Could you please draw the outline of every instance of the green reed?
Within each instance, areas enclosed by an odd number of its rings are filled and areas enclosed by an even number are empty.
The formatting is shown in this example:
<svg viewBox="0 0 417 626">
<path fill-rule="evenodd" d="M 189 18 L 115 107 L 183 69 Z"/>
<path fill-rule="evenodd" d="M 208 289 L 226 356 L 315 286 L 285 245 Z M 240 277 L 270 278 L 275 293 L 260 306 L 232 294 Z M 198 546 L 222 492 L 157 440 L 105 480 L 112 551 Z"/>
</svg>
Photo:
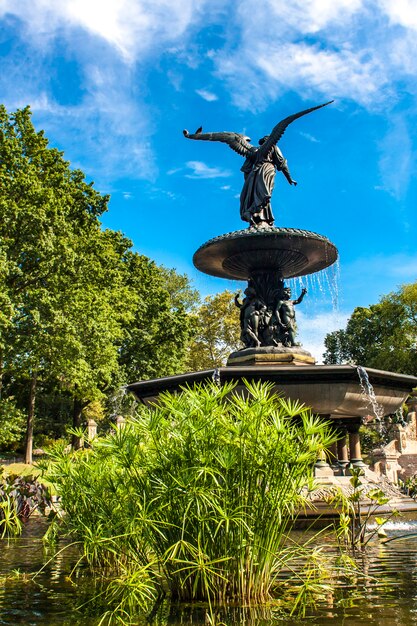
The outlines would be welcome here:
<svg viewBox="0 0 417 626">
<path fill-rule="evenodd" d="M 319 454 L 335 440 L 330 428 L 300 404 L 276 396 L 268 384 L 247 383 L 244 392 L 237 392 L 235 385 L 200 385 L 176 395 L 163 393 L 156 407 L 142 409 L 123 429 L 91 442 L 91 448 L 71 454 L 56 450 L 49 467 L 48 477 L 61 497 L 65 529 L 82 543 L 84 560 L 97 571 L 110 573 L 113 577 L 112 594 L 117 597 L 117 579 L 138 606 L 167 591 L 173 599 L 206 601 L 210 605 L 227 602 L 264 603 L 277 593 L 277 577 L 292 556 L 285 539 L 299 511 L 307 505 L 306 495 L 312 484 L 312 468 Z"/>
</svg>

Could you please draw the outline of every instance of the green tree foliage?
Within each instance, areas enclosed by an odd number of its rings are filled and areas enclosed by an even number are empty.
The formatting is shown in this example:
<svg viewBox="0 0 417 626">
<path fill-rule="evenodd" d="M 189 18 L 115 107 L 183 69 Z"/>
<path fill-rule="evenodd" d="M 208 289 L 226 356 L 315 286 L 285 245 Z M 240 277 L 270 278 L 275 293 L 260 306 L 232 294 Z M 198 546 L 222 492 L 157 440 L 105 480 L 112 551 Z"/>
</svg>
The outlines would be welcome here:
<svg viewBox="0 0 417 626">
<path fill-rule="evenodd" d="M 38 389 L 45 377 L 50 377 L 60 369 L 64 358 L 69 358 L 68 345 L 60 330 L 69 325 L 60 305 L 70 287 L 78 278 L 77 255 L 80 239 L 91 239 L 92 233 L 100 233 L 98 217 L 106 208 L 108 198 L 101 195 L 85 182 L 83 174 L 77 170 L 71 170 L 59 151 L 50 147 L 42 132 L 36 132 L 31 121 L 29 108 L 24 109 L 10 115 L 0 107 L 0 178 L 1 182 L 0 205 L 0 240 L 1 258 L 5 259 L 5 269 L 2 273 L 8 314 L 1 319 L 0 340 L 4 373 L 11 379 L 27 380 L 27 418 L 26 461 L 31 461 L 33 423 Z M 53 354 L 61 356 L 60 364 L 53 358 Z"/>
<path fill-rule="evenodd" d="M 417 376 L 417 283 L 402 286 L 399 290 L 385 296 L 377 303 L 366 308 L 360 307 L 356 308 L 348 321 L 346 328 L 328 334 L 325 339 L 326 350 L 323 361 L 328 364 L 350 362 L 376 368 L 389 370 Z"/>
<path fill-rule="evenodd" d="M 192 318 L 194 336 L 189 348 L 187 363 L 188 369 L 193 371 L 202 370 L 225 365 L 227 358 L 231 352 L 242 347 L 240 340 L 240 331 L 239 310 L 234 303 L 234 294 L 227 290 L 213 296 L 207 296 L 204 301 L 195 311 Z"/>
<path fill-rule="evenodd" d="M 179 373 L 183 369 L 186 347 L 190 332 L 190 322 L 186 309 L 193 297 L 188 279 L 158 266 L 144 256 L 132 253 L 126 258 L 128 288 L 130 293 L 135 294 L 131 319 L 125 326 L 125 337 L 120 347 L 119 359 L 124 369 L 124 378 L 130 382 L 137 380 Z"/>
<path fill-rule="evenodd" d="M 161 266 L 160 265 L 159 270 L 162 276 L 164 289 L 167 291 L 170 297 L 170 305 L 172 309 L 177 309 L 189 311 L 193 311 L 200 302 L 200 296 L 198 291 L 193 288 L 187 275 L 183 274 L 178 274 L 174 269 Z"/>
<path fill-rule="evenodd" d="M 102 402 L 119 386 L 138 378 L 161 375 L 181 369 L 189 328 L 186 310 L 192 303 L 195 295 L 186 278 L 164 268 L 159 268 L 146 258 L 131 251 L 131 242 L 120 233 L 103 229 L 99 218 L 107 208 L 108 198 L 96 191 L 79 170 L 72 170 L 60 151 L 49 146 L 44 134 L 33 127 L 29 107 L 9 115 L 4 107 L 0 107 L 0 389 L 3 397 L 15 396 L 16 408 L 26 411 L 26 460 L 30 462 L 35 415 L 39 398 L 65 397 L 72 405 L 72 423 L 79 426 L 83 409 L 93 402 Z"/>
<path fill-rule="evenodd" d="M 24 431 L 25 420 L 25 416 L 23 412 L 17 408 L 13 397 L 9 397 L 0 400 L 0 449 L 5 448 L 13 448 L 19 441 Z"/>
</svg>

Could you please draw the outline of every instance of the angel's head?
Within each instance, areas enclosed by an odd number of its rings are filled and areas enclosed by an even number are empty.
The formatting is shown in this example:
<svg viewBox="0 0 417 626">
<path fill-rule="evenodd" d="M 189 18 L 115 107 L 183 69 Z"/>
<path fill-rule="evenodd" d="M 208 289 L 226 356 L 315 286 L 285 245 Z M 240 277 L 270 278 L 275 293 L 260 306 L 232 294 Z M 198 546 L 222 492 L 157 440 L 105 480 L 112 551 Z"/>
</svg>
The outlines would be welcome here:
<svg viewBox="0 0 417 626">
<path fill-rule="evenodd" d="M 259 145 L 263 145 L 265 142 L 269 137 L 269 135 L 267 135 L 258 140 Z"/>
</svg>

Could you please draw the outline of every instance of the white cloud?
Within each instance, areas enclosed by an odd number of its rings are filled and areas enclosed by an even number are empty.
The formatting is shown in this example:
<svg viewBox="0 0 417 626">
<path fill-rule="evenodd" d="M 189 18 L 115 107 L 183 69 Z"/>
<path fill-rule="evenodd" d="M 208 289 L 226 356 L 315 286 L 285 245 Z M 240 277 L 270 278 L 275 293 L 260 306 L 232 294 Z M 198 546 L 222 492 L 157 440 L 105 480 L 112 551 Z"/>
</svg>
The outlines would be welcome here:
<svg viewBox="0 0 417 626">
<path fill-rule="evenodd" d="M 205 100 L 209 102 L 217 101 L 219 97 L 215 94 L 205 89 L 198 89 L 197 88 L 196 93 Z"/>
<path fill-rule="evenodd" d="M 391 22 L 391 23 L 400 25 L 406 28 L 410 28 L 417 31 L 417 4 L 416 0 L 380 0 L 381 7 L 384 9 Z"/>
<path fill-rule="evenodd" d="M 101 61 L 102 49 L 96 42 L 104 42 L 126 63 L 143 62 L 151 54 L 168 54 L 189 66 L 198 64 L 199 49 L 195 42 L 191 47 L 188 40 L 195 30 L 213 21 L 223 25 L 225 47 L 204 52 L 212 60 L 221 76 L 229 81 L 236 103 L 244 107 L 259 105 L 285 90 L 298 90 L 308 98 L 319 93 L 341 98 L 351 98 L 368 107 L 392 95 L 388 85 L 406 72 L 416 77 L 415 53 L 415 31 L 417 27 L 417 5 L 415 0 L 380 0 L 374 3 L 367 0 L 291 0 L 285 3 L 280 0 L 243 0 L 234 6 L 222 0 L 132 0 L 20 0 L 4 0 L 0 5 L 0 16 L 15 15 L 25 26 L 25 37 L 36 43 L 37 49 L 44 49 L 57 37 L 66 40 L 69 48 L 73 47 L 77 54 L 88 47 L 90 60 Z M 218 98 L 214 91 L 201 87 L 195 91 L 208 102 Z M 170 76 L 176 76 L 177 89 L 181 88 L 182 76 L 170 69 Z"/>
<path fill-rule="evenodd" d="M 17 46 L 12 56 L 3 58 L 0 88 L 7 108 L 14 109 L 30 104 L 33 111 L 35 124 L 41 126 L 59 147 L 64 147 L 66 156 L 74 166 L 80 167 L 102 187 L 109 188 L 118 177 L 131 176 L 137 178 L 156 179 L 157 168 L 150 139 L 154 128 L 149 121 L 150 116 L 146 105 L 136 98 L 135 89 L 132 89 L 132 72 L 130 66 L 110 47 L 97 46 L 97 40 L 89 38 L 86 33 L 73 28 L 72 22 L 67 20 L 61 33 L 59 24 L 75 5 L 68 1 L 54 4 L 40 0 L 35 0 L 35 8 L 24 14 L 25 1 L 13 5 L 7 1 L 1 5 L 1 10 L 7 10 L 28 21 L 22 35 L 25 39 L 25 45 Z M 78 73 L 76 94 L 72 94 L 68 89 L 69 101 L 60 102 L 55 90 L 56 68 L 50 64 L 54 54 L 73 61 Z"/>
<path fill-rule="evenodd" d="M 236 105 L 244 109 L 261 110 L 273 100 L 289 91 L 297 90 L 307 101 L 320 97 L 342 100 L 351 99 L 372 110 L 394 105 L 397 100 L 396 87 L 398 81 L 409 81 L 405 89 L 415 94 L 417 41 L 415 35 L 417 28 L 417 0 L 383 0 L 376 2 L 365 0 L 295 0 L 285 3 L 280 0 L 266 0 L 261 4 L 256 0 L 241 0 L 234 21 L 240 28 L 240 38 L 237 45 L 229 46 L 213 55 L 218 74 L 227 84 Z"/>
<path fill-rule="evenodd" d="M 199 18 L 201 10 L 205 4 L 205 0 L 151 0 L 61 0 L 53 2 L 49 0 L 4 0 L 0 6 L 0 16 L 7 14 L 14 15 L 26 23 L 30 36 L 39 40 L 52 37 L 58 30 L 79 28 L 108 43 L 128 62 L 134 61 L 137 57 L 150 49 L 161 48 L 167 42 L 171 43 L 184 35 L 191 23 Z"/>
<path fill-rule="evenodd" d="M 385 65 L 377 58 L 369 57 L 368 51 L 353 51 L 347 47 L 343 49 L 324 48 L 320 45 L 303 42 L 266 42 L 262 38 L 261 43 L 252 45 L 252 51 L 244 50 L 251 58 L 247 70 L 249 78 L 237 77 L 238 66 L 243 66 L 239 53 L 236 57 L 222 58 L 219 68 L 220 74 L 233 84 L 236 104 L 245 108 L 255 101 L 258 106 L 277 96 L 282 89 L 299 91 L 310 98 L 315 94 L 322 94 L 322 98 L 350 98 L 366 106 L 373 106 L 375 102 L 385 98 L 388 85 Z M 240 86 L 235 85 L 240 80 Z M 263 80 L 264 86 L 260 87 Z"/>
<path fill-rule="evenodd" d="M 386 289 L 382 294 L 397 288 L 400 284 L 416 280 L 417 272 L 417 254 L 381 254 L 376 256 L 359 258 L 347 265 L 344 265 L 343 272 L 348 278 L 356 276 L 356 278 L 361 277 L 367 284 L 372 285 L 376 283 L 386 283 Z"/>
<path fill-rule="evenodd" d="M 180 98 L 187 83 L 184 68 L 198 70 L 203 62 L 212 63 L 213 76 L 198 83 L 211 85 L 214 89 L 198 88 L 195 93 L 210 103 L 218 100 L 215 79 L 221 79 L 236 106 L 255 112 L 288 92 L 299 92 L 308 102 L 336 98 L 339 103 L 351 99 L 371 110 L 384 108 L 384 115 L 396 101 L 396 81 L 402 81 L 402 92 L 416 95 L 417 66 L 414 60 L 417 55 L 417 4 L 415 0 L 293 0 L 285 3 L 280 0 L 242 0 L 238 4 L 222 0 L 104 0 L 1 0 L 0 18 L 18 17 L 22 43 L 12 62 L 3 64 L 0 85 L 4 101 L 14 107 L 30 103 L 47 132 L 53 127 L 58 141 L 78 160 L 76 144 L 81 134 L 92 157 L 93 171 L 104 177 L 113 170 L 121 174 L 151 178 L 157 175 L 156 161 L 152 153 L 153 117 L 139 93 L 139 85 L 146 84 L 148 69 L 157 67 L 162 55 L 171 62 L 166 81 L 175 86 Z M 414 160 L 407 134 L 406 123 L 397 120 L 380 146 L 382 154 L 380 164 L 383 181 L 382 187 L 398 198 L 407 184 Z M 50 60 L 57 53 L 77 62 L 82 92 L 77 103 L 62 107 L 48 82 Z M 194 35 L 212 22 L 222 28 L 221 39 L 212 38 L 210 50 L 204 50 Z M 396 158 L 399 169 L 397 178 L 389 164 L 389 156 L 403 144 L 407 149 Z M 215 167 L 188 174 L 194 177 L 223 176 Z"/>
<path fill-rule="evenodd" d="M 404 115 L 399 116 L 397 115 L 391 117 L 389 130 L 380 143 L 381 156 L 379 162 L 379 166 L 383 183 L 381 187 L 395 198 L 398 199 L 406 195 L 411 177 L 415 172 L 415 158 L 406 120 Z"/>
<path fill-rule="evenodd" d="M 53 145 L 64 149 L 66 158 L 71 162 L 72 167 L 78 167 L 85 171 L 89 179 L 93 178 L 100 187 L 109 191 L 113 183 L 120 177 L 128 175 L 138 178 L 155 179 L 158 171 L 149 137 L 149 130 L 147 126 L 148 113 L 128 98 L 122 98 L 118 93 L 119 86 L 108 83 L 104 89 L 96 90 L 93 86 L 90 93 L 85 94 L 83 101 L 78 105 L 63 106 L 56 102 L 53 97 L 41 92 L 36 96 L 36 84 L 24 96 L 18 88 L 15 95 L 11 89 L 2 89 L 4 95 L 4 102 L 9 110 L 31 105 L 35 125 L 44 129 L 48 137 L 53 140 Z M 0 87 L 4 87 L 1 78 Z"/>
<path fill-rule="evenodd" d="M 158 173 L 149 137 L 148 116 L 147 111 L 136 103 L 131 97 L 122 92 L 127 86 L 128 77 L 121 66 L 104 72 L 92 67 L 87 80 L 89 87 L 80 103 L 76 105 L 63 106 L 47 98 L 35 100 L 34 112 L 41 125 L 65 146 L 66 153 L 74 164 L 88 170 L 89 175 L 94 177 L 103 185 L 108 185 L 120 176 L 132 175 L 136 178 L 154 179 Z M 79 159 L 87 159 L 88 163 L 81 163 Z M 83 146 L 79 145 L 81 136 Z"/>
<path fill-rule="evenodd" d="M 231 189 L 231 186 L 229 185 L 224 185 L 220 187 L 221 190 L 225 190 L 226 191 Z"/>
<path fill-rule="evenodd" d="M 179 195 L 175 193 L 168 189 L 165 189 L 157 187 L 152 187 L 149 192 L 149 197 L 154 200 L 158 199 L 162 196 L 167 198 L 170 200 L 177 201 L 180 197 Z"/>
<path fill-rule="evenodd" d="M 321 141 L 318 139 L 314 136 L 308 133 L 303 132 L 299 132 L 300 136 L 304 137 L 304 138 L 313 143 L 318 143 Z"/>
<path fill-rule="evenodd" d="M 187 47 L 187 36 L 192 33 L 191 28 L 204 17 L 206 25 L 217 10 L 221 0 L 178 0 L 174 3 L 169 0 L 61 0 L 54 2 L 50 0 L 1 0 L 0 5 L 0 18 L 11 24 L 22 39 L 11 55 L 3 59 L 0 86 L 3 101 L 11 109 L 32 104 L 35 123 L 41 125 L 60 147 L 65 147 L 66 155 L 74 165 L 82 168 L 100 184 L 108 187 L 118 177 L 130 176 L 155 180 L 158 172 L 151 139 L 155 129 L 148 106 L 140 96 L 140 85 L 146 84 L 149 61 L 164 53 L 179 59 Z M 52 80 L 56 77 L 56 66 L 50 60 L 58 56 L 77 65 L 77 88 L 73 102 L 60 103 Z"/>
<path fill-rule="evenodd" d="M 292 0 L 290 6 L 280 0 L 268 0 L 265 7 L 277 18 L 284 21 L 284 23 L 306 33 L 314 33 L 326 27 L 330 24 L 335 25 L 346 22 L 363 7 L 363 0 Z"/>
<path fill-rule="evenodd" d="M 215 167 L 210 167 L 203 162 L 199 161 L 190 161 L 186 163 L 187 168 L 191 169 L 193 171 L 189 174 L 185 174 L 187 178 L 196 179 L 204 178 L 205 179 L 219 178 L 228 177 L 232 175 L 230 171 Z"/>
<path fill-rule="evenodd" d="M 347 321 L 351 313 L 335 311 L 313 315 L 309 314 L 302 310 L 297 310 L 297 321 L 298 331 L 297 340 L 301 343 L 303 348 L 307 350 L 320 362 L 322 362 L 323 354 L 325 350 L 324 341 L 326 334 L 345 327 Z"/>
<path fill-rule="evenodd" d="M 377 255 L 360 257 L 353 261 L 342 265 L 343 283 L 344 287 L 341 299 L 343 303 L 348 303 L 352 308 L 356 306 L 366 307 L 379 301 L 381 297 L 399 289 L 401 285 L 416 281 L 417 271 L 417 254 L 381 254 Z"/>
</svg>

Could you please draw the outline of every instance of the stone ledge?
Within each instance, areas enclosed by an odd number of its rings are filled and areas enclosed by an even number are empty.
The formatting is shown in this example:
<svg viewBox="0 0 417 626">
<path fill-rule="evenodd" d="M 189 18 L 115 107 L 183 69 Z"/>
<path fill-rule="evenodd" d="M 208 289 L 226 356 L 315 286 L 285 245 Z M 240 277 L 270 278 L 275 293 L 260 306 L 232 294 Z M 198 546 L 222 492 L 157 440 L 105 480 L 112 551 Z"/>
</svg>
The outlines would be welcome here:
<svg viewBox="0 0 417 626">
<path fill-rule="evenodd" d="M 246 365 L 262 365 L 269 366 L 292 365 L 296 366 L 315 365 L 315 360 L 309 352 L 299 347 L 288 348 L 282 347 L 262 347 L 258 348 L 248 348 L 231 353 L 227 362 L 227 366 Z"/>
</svg>

